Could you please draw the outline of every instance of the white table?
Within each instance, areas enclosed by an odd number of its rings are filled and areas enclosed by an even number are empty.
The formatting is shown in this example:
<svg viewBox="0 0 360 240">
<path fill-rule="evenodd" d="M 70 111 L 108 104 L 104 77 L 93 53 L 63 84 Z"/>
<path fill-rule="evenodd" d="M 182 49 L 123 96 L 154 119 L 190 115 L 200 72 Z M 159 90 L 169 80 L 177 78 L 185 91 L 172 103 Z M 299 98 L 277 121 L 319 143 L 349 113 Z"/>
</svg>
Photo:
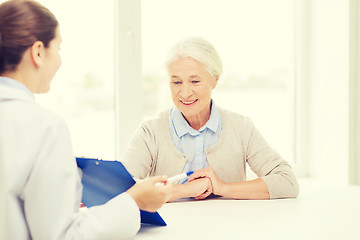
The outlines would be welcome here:
<svg viewBox="0 0 360 240">
<path fill-rule="evenodd" d="M 332 187 L 314 183 L 310 181 L 300 181 L 301 188 L 299 197 L 295 199 L 263 200 L 243 200 L 215 199 L 199 201 L 184 201 L 165 204 L 158 212 L 169 226 L 164 227 L 158 227 L 143 225 L 135 238 L 136 240 L 147 239 L 227 239 L 277 239 L 342 240 L 360 240 L 360 186 L 342 186 Z"/>
</svg>

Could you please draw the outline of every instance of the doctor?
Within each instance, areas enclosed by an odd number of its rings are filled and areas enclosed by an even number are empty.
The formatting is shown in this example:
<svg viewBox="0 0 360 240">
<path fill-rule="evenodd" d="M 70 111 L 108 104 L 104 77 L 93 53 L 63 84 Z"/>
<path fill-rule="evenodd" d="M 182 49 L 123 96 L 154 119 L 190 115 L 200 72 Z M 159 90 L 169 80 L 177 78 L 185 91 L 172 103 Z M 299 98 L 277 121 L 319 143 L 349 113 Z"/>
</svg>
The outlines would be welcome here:
<svg viewBox="0 0 360 240">
<path fill-rule="evenodd" d="M 82 187 L 73 153 L 69 134 L 65 121 L 35 103 L 33 93 L 46 93 L 50 86 L 50 82 L 60 66 L 61 62 L 59 51 L 61 40 L 58 23 L 53 14 L 47 9 L 35 1 L 29 0 L 11 0 L 0 4 L 0 150 L 0 166 L 4 166 L 5 190 L 6 211 L 1 213 L 5 218 L 5 239 L 118 239 L 134 237 L 140 226 L 140 210 L 155 211 L 170 198 L 169 190 L 170 184 L 163 186 L 154 186 L 158 182 L 166 183 L 166 177 L 154 177 L 136 184 L 126 192 L 117 196 L 103 205 L 90 208 L 81 215 L 78 210 L 81 198 Z"/>
</svg>

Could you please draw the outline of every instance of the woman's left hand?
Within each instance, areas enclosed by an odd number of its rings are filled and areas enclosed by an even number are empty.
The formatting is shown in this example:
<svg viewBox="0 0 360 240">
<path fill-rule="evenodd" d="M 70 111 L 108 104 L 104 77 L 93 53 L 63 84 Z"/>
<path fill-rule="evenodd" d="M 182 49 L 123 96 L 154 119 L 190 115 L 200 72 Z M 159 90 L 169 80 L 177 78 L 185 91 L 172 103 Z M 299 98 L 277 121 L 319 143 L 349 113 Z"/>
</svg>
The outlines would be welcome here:
<svg viewBox="0 0 360 240">
<path fill-rule="evenodd" d="M 216 195 L 220 195 L 221 189 L 224 183 L 218 176 L 214 170 L 210 167 L 205 167 L 207 168 L 197 170 L 191 175 L 190 176 L 188 182 L 194 181 L 195 180 L 199 178 L 204 178 L 206 177 L 210 179 L 212 186 L 212 192 Z"/>
</svg>

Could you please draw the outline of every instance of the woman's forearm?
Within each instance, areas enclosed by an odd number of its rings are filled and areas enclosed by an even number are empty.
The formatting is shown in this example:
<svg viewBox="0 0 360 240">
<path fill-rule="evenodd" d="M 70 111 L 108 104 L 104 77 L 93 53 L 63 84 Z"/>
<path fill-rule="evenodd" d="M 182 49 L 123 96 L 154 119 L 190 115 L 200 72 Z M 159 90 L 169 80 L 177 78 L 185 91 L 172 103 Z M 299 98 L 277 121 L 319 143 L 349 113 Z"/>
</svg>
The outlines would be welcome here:
<svg viewBox="0 0 360 240">
<path fill-rule="evenodd" d="M 260 178 L 257 179 L 249 181 L 238 182 L 228 183 L 223 183 L 221 188 L 218 193 L 214 194 L 218 195 L 229 198 L 240 199 L 269 199 L 270 195 L 267 187 L 264 181 Z"/>
</svg>

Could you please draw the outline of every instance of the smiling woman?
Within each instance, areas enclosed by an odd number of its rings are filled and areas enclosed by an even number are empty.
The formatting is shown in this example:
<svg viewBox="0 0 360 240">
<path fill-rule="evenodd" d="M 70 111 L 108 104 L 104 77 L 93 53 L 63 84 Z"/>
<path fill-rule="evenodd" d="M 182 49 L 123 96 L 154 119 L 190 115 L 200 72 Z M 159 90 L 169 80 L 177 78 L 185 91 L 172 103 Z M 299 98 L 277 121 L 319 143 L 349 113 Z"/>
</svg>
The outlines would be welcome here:
<svg viewBox="0 0 360 240">
<path fill-rule="evenodd" d="M 171 75 L 170 88 L 172 97 L 174 104 L 182 113 L 186 118 L 191 127 L 197 130 L 206 123 L 210 116 L 210 104 L 211 94 L 216 85 L 218 80 L 218 76 L 212 77 L 203 64 L 189 57 L 179 57 L 168 66 L 170 77 Z"/>
<path fill-rule="evenodd" d="M 166 84 L 167 80 L 167 73 L 163 63 L 173 43 L 188 36 L 200 36 L 206 39 L 216 46 L 223 62 L 223 74 L 213 93 L 217 104 L 237 113 L 250 116 L 265 137 L 290 163 L 295 165 L 295 96 L 294 92 L 295 80 L 295 28 L 295 0 L 217 0 L 213 1 L 201 0 L 194 1 L 190 0 L 141 0 L 141 55 L 143 75 L 143 116 L 147 117 L 172 106 L 170 93 Z M 134 14 L 132 21 L 139 21 Z M 296 159 L 297 164 L 304 159 Z"/>
<path fill-rule="evenodd" d="M 210 102 L 212 90 L 215 88 L 222 73 L 222 63 L 214 47 L 203 39 L 194 37 L 179 43 L 173 48 L 170 51 L 166 62 L 166 66 L 168 70 L 170 79 L 170 89 L 174 105 L 179 109 L 186 118 L 192 128 L 199 130 L 201 126 L 205 125 L 210 116 Z"/>
<path fill-rule="evenodd" d="M 142 122 L 135 133 L 125 154 L 121 160 L 132 175 L 138 178 L 143 178 L 149 175 L 166 175 L 171 176 L 181 172 L 185 173 L 194 172 L 189 178 L 182 181 L 172 187 L 172 201 L 181 198 L 193 197 L 197 199 L 204 199 L 211 194 L 238 199 L 267 199 L 297 197 L 299 190 L 297 181 L 290 165 L 275 151 L 267 143 L 249 118 L 239 114 L 218 107 L 212 99 L 211 95 L 222 73 L 222 66 L 220 58 L 213 46 L 207 41 L 199 37 L 190 37 L 179 42 L 171 49 L 167 66 L 170 82 L 170 88 L 174 106 Z M 254 180 L 246 181 L 246 164 L 248 164 L 258 177 Z"/>
</svg>

